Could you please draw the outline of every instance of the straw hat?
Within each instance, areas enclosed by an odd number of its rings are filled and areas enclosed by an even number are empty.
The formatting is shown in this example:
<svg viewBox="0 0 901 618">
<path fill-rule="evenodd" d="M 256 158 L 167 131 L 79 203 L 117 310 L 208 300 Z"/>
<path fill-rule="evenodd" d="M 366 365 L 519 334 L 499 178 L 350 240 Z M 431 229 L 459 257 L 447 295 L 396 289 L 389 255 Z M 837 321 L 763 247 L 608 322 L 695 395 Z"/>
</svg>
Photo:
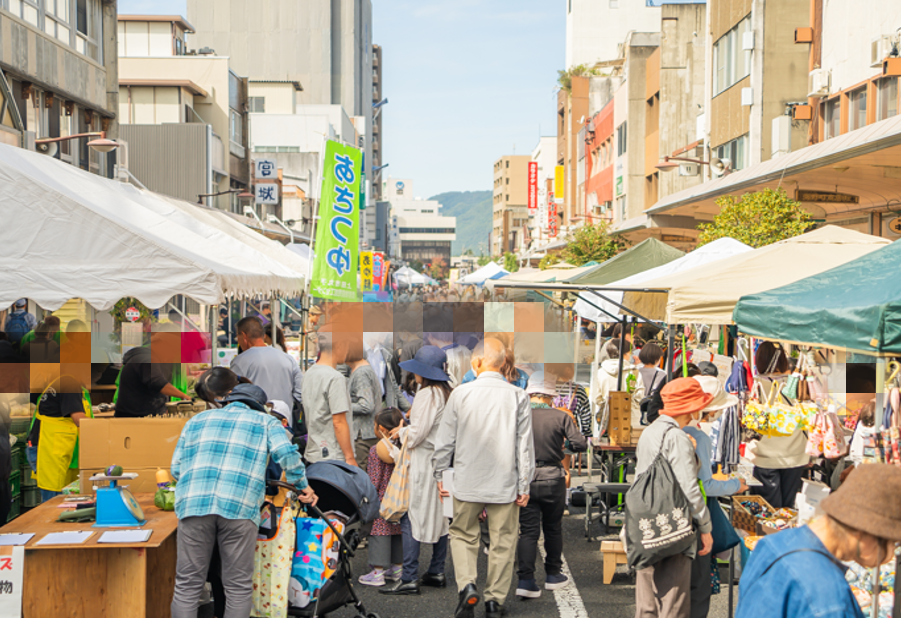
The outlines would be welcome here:
<svg viewBox="0 0 901 618">
<path fill-rule="evenodd" d="M 670 382 L 661 389 L 661 397 L 664 405 L 659 414 L 673 417 L 695 413 L 704 409 L 713 399 L 713 395 L 705 392 L 698 381 L 692 378 L 679 378 Z"/>
<path fill-rule="evenodd" d="M 874 464 L 858 465 L 840 487 L 824 499 L 820 505 L 823 511 L 832 518 L 854 529 L 882 538 L 897 542 L 901 540 L 901 468 L 890 464 Z"/>
</svg>

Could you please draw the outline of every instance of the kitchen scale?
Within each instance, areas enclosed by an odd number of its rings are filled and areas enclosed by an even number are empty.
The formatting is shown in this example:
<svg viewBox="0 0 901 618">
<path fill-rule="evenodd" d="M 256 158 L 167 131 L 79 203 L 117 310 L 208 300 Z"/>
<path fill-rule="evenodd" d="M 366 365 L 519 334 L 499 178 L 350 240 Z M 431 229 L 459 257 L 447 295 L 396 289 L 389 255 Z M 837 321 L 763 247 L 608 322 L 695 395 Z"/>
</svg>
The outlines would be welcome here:
<svg viewBox="0 0 901 618">
<path fill-rule="evenodd" d="M 115 476 L 100 474 L 90 477 L 89 481 L 104 481 L 109 482 L 109 487 L 95 487 L 96 495 L 96 522 L 92 527 L 120 527 L 141 526 L 146 523 L 143 510 L 127 487 L 119 486 L 119 482 L 125 480 L 133 480 L 139 475 L 135 473 L 126 473 Z"/>
</svg>

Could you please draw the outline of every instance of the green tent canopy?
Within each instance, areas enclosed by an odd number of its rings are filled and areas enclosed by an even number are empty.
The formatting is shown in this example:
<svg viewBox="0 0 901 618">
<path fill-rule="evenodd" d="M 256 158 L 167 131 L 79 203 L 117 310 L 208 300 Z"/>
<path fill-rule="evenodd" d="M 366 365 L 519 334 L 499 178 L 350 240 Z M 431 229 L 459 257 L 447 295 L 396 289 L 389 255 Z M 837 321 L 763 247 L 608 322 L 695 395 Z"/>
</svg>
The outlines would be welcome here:
<svg viewBox="0 0 901 618">
<path fill-rule="evenodd" d="M 901 278 L 896 278 L 896 270 L 901 262 L 901 242 L 894 242 L 859 258 L 818 274 L 772 290 L 742 297 L 734 309 L 733 319 L 741 332 L 757 337 L 833 348 L 881 356 L 901 355 Z"/>
<path fill-rule="evenodd" d="M 674 248 L 654 238 L 649 238 L 606 261 L 586 271 L 582 269 L 568 277 L 559 275 L 555 278 L 557 283 L 603 285 L 617 281 L 655 267 L 668 263 L 685 255 L 683 251 Z"/>
</svg>

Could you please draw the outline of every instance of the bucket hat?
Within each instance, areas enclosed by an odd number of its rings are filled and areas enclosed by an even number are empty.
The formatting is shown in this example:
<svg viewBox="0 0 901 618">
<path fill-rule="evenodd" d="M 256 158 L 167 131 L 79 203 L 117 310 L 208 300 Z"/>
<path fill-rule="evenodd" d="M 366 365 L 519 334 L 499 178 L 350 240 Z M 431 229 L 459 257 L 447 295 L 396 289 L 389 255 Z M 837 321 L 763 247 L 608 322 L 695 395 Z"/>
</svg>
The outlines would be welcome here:
<svg viewBox="0 0 901 618">
<path fill-rule="evenodd" d="M 714 396 L 705 392 L 698 381 L 692 378 L 679 378 L 670 382 L 661 389 L 661 397 L 664 405 L 659 414 L 673 417 L 698 412 L 705 409 L 712 400 Z"/>
<path fill-rule="evenodd" d="M 264 391 L 258 386 L 251 384 L 238 384 L 228 395 L 220 401 L 224 404 L 235 402 L 243 403 L 256 410 L 262 412 L 266 411 L 265 405 L 268 399 Z"/>
<path fill-rule="evenodd" d="M 874 464 L 858 465 L 841 486 L 822 501 L 820 506 L 827 515 L 851 528 L 882 538 L 897 542 L 901 541 L 901 469 L 891 464 Z"/>
<path fill-rule="evenodd" d="M 292 411 L 286 402 L 279 400 L 272 400 L 267 402 L 271 409 L 272 413 L 290 422 L 292 419 Z"/>
<path fill-rule="evenodd" d="M 707 375 L 694 376 L 692 379 L 698 381 L 705 393 L 712 395 L 713 397 L 709 404 L 704 409 L 704 411 L 718 411 L 735 406 L 738 402 L 738 397 L 733 394 L 726 393 L 720 381 L 715 377 Z"/>
<path fill-rule="evenodd" d="M 399 366 L 406 371 L 430 380 L 448 382 L 450 379 L 445 370 L 447 356 L 445 352 L 436 346 L 427 345 L 421 347 L 416 353 L 413 359 L 399 363 Z"/>
<path fill-rule="evenodd" d="M 529 378 L 526 390 L 527 394 L 531 395 L 536 394 L 551 396 L 556 396 L 556 377 L 543 371 L 535 371 Z"/>
</svg>

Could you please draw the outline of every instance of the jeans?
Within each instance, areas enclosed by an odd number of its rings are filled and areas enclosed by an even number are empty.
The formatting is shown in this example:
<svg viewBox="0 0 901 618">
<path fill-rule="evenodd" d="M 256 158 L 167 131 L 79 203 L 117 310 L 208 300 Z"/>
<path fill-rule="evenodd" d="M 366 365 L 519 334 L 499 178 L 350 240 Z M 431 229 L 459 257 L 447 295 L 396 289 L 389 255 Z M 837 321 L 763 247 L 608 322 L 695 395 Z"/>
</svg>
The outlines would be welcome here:
<svg viewBox="0 0 901 618">
<path fill-rule="evenodd" d="M 25 452 L 26 454 L 26 458 L 32 471 L 36 474 L 37 470 L 37 447 L 31 446 L 26 446 Z M 61 495 L 62 492 L 58 492 L 41 489 L 41 502 L 45 502 L 56 496 Z"/>
<path fill-rule="evenodd" d="M 403 543 L 403 567 L 402 582 L 418 581 L 419 577 L 419 560 L 421 545 L 412 535 L 412 525 L 406 513 L 401 520 L 401 524 Z M 427 573 L 435 575 L 444 573 L 448 550 L 448 536 L 444 535 L 432 547 L 432 557 Z"/>
<path fill-rule="evenodd" d="M 177 548 L 177 560 L 174 595 L 171 605 L 171 618 L 196 618 L 201 595 L 206 581 L 214 546 L 218 543 L 222 566 L 222 578 L 226 601 L 225 612 L 222 618 L 246 618 L 252 612 L 254 560 L 258 527 L 252 520 L 229 520 L 216 515 L 181 518 L 178 523 Z"/>
<path fill-rule="evenodd" d="M 533 481 L 530 486 L 529 504 L 519 511 L 520 532 L 518 547 L 519 560 L 518 575 L 519 580 L 534 580 L 535 564 L 537 558 L 539 537 L 542 529 L 544 533 L 544 544 L 546 552 L 545 571 L 548 575 L 559 575 L 562 570 L 562 552 L 563 544 L 562 521 L 566 500 L 566 489 L 565 478 Z"/>
</svg>

